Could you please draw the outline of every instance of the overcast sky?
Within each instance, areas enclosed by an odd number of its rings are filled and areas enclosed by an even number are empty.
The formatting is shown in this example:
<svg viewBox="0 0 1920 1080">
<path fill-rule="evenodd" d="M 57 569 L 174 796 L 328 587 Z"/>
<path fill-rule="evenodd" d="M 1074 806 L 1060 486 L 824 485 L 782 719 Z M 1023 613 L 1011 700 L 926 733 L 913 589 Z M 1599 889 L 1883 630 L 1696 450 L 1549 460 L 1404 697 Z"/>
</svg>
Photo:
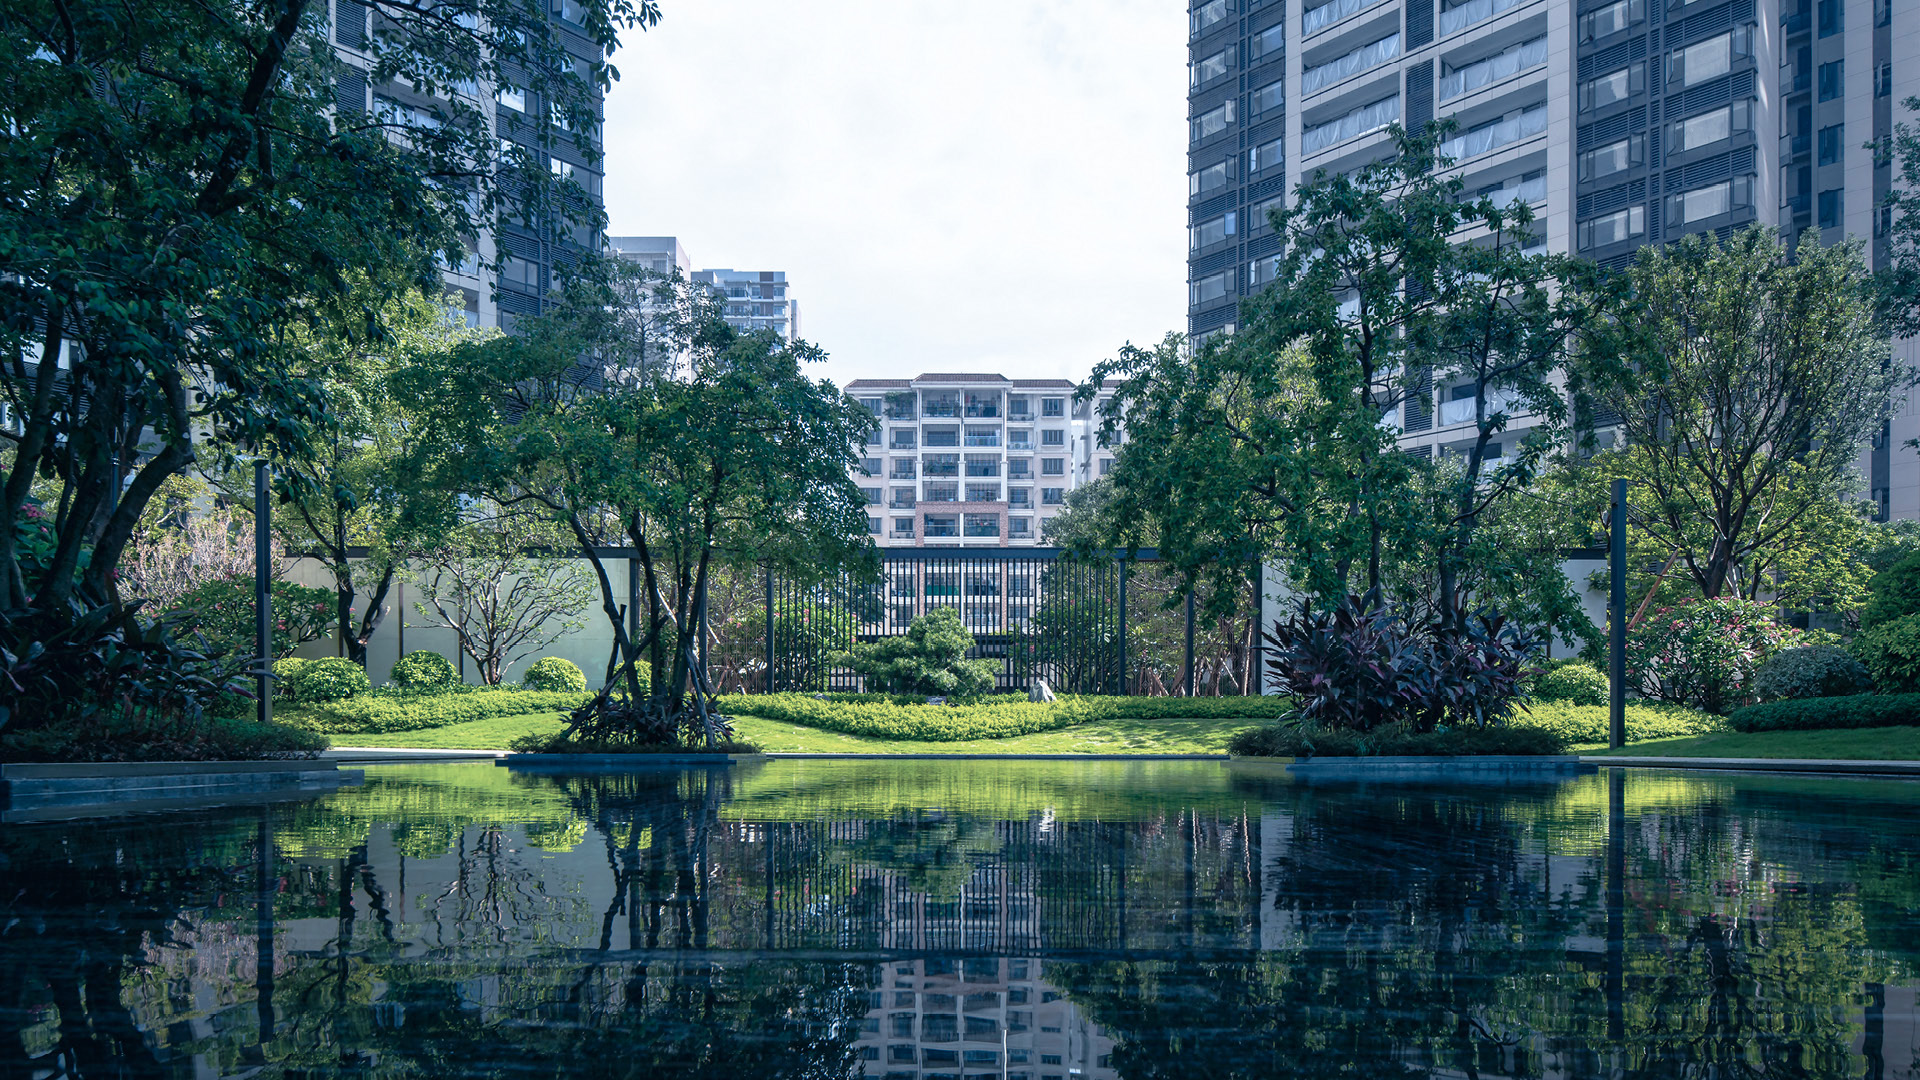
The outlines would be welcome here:
<svg viewBox="0 0 1920 1080">
<path fill-rule="evenodd" d="M 664 18 L 652 32 L 632 32 L 614 61 L 623 76 L 607 100 L 607 201 L 611 235 L 677 235 L 697 267 L 784 270 L 801 307 L 802 334 L 832 354 L 823 374 L 837 381 L 938 371 L 998 371 L 1013 377 L 1085 377 L 1091 365 L 1128 340 L 1145 344 L 1185 325 L 1185 5 L 1162 0 L 988 0 L 974 3 L 754 0 L 663 0 Z"/>
</svg>

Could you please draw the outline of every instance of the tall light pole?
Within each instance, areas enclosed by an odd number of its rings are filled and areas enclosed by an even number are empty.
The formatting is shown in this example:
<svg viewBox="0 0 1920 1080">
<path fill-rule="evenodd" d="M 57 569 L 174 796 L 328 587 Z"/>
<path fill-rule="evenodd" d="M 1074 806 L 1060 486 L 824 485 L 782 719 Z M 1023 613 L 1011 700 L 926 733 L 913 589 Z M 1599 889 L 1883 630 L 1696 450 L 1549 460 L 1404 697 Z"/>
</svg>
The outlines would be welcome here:
<svg viewBox="0 0 1920 1080">
<path fill-rule="evenodd" d="M 255 521 L 255 640 L 257 697 L 256 718 L 262 725 L 272 720 L 271 682 L 272 674 L 272 606 L 270 590 L 271 537 L 268 464 L 263 456 L 256 460 L 254 475 Z"/>
<path fill-rule="evenodd" d="M 1626 621 L 1627 480 L 1615 478 L 1612 489 L 1610 568 L 1610 635 L 1609 668 L 1610 693 L 1609 710 L 1609 746 L 1613 749 L 1621 749 L 1626 743 L 1625 717 L 1626 669 L 1625 665 Z"/>
</svg>

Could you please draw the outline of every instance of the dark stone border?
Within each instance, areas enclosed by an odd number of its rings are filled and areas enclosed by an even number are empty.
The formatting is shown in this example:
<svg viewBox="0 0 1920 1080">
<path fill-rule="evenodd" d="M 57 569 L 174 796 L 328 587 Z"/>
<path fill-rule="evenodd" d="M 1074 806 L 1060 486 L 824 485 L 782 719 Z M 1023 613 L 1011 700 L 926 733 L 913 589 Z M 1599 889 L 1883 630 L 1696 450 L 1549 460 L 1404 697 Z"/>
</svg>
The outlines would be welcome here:
<svg viewBox="0 0 1920 1080">
<path fill-rule="evenodd" d="M 1593 766 L 1788 773 L 1805 774 L 1898 776 L 1920 777 L 1920 761 L 1900 761 L 1861 759 L 1790 759 L 1659 757 L 1583 755 L 1580 760 Z"/>
<path fill-rule="evenodd" d="M 24 763 L 0 765 L 0 793 L 4 794 L 5 808 L 0 821 L 23 821 L 208 805 L 236 801 L 269 801 L 281 797 L 307 797 L 363 780 L 362 770 L 342 770 L 332 761 L 303 759 L 264 761 L 92 763 Z"/>
</svg>

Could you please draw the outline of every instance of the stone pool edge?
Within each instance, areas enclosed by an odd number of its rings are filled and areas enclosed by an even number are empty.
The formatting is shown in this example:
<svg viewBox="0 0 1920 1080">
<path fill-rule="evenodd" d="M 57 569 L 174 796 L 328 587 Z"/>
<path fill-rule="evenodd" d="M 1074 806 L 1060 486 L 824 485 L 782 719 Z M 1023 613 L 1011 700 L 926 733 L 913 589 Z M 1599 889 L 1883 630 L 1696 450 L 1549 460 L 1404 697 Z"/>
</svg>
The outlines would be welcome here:
<svg viewBox="0 0 1920 1080">
<path fill-rule="evenodd" d="M 247 802 L 274 801 L 283 798 L 305 797 L 363 781 L 363 770 L 341 769 L 336 761 L 312 758 L 257 761 L 182 761 L 86 763 L 0 763 L 0 821 L 15 822 Z"/>
<path fill-rule="evenodd" d="M 1811 774 L 1920 776 L 1920 761 L 1907 761 L 1860 759 L 1800 759 L 1665 757 L 1597 755 L 1581 755 L 1581 761 L 1596 766 L 1762 772 L 1781 772 Z"/>
</svg>

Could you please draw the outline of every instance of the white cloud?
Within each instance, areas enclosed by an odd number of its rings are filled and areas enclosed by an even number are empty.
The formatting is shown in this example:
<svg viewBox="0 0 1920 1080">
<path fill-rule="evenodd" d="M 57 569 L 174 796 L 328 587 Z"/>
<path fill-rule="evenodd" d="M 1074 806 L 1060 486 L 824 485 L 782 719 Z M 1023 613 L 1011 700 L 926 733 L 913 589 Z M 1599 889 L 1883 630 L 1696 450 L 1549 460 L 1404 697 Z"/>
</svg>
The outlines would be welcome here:
<svg viewBox="0 0 1920 1080">
<path fill-rule="evenodd" d="M 1064 0 L 1048 3 L 776 3 L 769 0 L 666 0 L 662 22 L 651 32 L 630 32 L 615 62 L 623 75 L 607 102 L 607 202 L 613 235 L 677 235 L 698 266 L 786 270 L 801 305 L 803 334 L 833 354 L 825 373 L 837 380 L 936 370 L 987 370 L 1028 377 L 1080 377 L 1125 341 L 1149 342 L 1185 324 L 1185 15 L 1181 6 L 1143 0 Z"/>
</svg>

